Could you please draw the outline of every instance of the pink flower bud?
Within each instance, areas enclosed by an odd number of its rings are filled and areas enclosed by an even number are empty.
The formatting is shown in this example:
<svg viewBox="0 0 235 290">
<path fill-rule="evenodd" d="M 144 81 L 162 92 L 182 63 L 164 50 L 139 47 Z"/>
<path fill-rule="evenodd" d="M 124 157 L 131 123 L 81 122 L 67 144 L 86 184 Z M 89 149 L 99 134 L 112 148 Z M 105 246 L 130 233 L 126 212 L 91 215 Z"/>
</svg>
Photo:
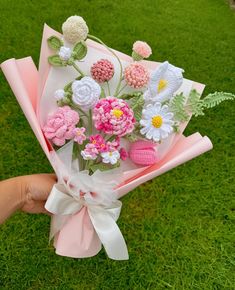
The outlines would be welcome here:
<svg viewBox="0 0 235 290">
<path fill-rule="evenodd" d="M 157 152 L 156 148 L 156 144 L 152 143 L 153 142 L 139 140 L 131 144 L 129 155 L 130 159 L 136 164 L 141 165 L 150 165 L 154 164 L 159 161 L 158 153 Z"/>
</svg>

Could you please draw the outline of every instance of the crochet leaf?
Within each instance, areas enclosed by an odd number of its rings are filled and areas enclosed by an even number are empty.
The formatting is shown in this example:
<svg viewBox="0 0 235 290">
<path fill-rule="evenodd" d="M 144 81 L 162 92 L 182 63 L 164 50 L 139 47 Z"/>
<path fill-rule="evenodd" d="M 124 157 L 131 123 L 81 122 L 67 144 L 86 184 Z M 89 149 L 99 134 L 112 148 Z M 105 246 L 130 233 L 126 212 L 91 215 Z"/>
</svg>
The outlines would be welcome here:
<svg viewBox="0 0 235 290">
<path fill-rule="evenodd" d="M 142 95 L 135 97 L 131 99 L 131 107 L 134 113 L 135 118 L 138 123 L 141 119 L 142 117 L 142 112 L 144 104 L 144 99 Z"/>
<path fill-rule="evenodd" d="M 79 60 L 83 59 L 86 56 L 87 52 L 87 46 L 85 42 L 83 41 L 76 43 L 73 49 L 73 51 L 72 55 L 74 59 Z"/>
<path fill-rule="evenodd" d="M 235 100 L 235 95 L 231 93 L 221 92 L 217 92 L 210 94 L 205 97 L 202 101 L 203 101 L 203 107 L 208 108 L 212 108 L 224 101 L 229 100 Z"/>
<path fill-rule="evenodd" d="M 68 65 L 66 63 L 66 62 L 61 60 L 59 56 L 60 55 L 53 55 L 48 57 L 48 61 L 51 65 L 59 67 Z"/>
<path fill-rule="evenodd" d="M 176 121 L 180 122 L 187 121 L 189 118 L 189 116 L 185 109 L 185 97 L 182 92 L 181 94 L 176 95 L 171 101 L 169 105 L 170 112 L 171 111 L 174 115 L 175 122 Z"/>
<path fill-rule="evenodd" d="M 198 116 L 200 115 L 204 115 L 203 108 L 203 102 L 204 101 L 200 100 L 200 94 L 195 90 L 191 90 L 188 100 L 187 105 L 192 113 L 192 115 Z"/>
<path fill-rule="evenodd" d="M 62 40 L 55 36 L 51 36 L 51 37 L 47 39 L 48 46 L 52 49 L 57 51 L 58 50 L 59 50 L 62 45 L 63 47 L 63 43 Z"/>
</svg>

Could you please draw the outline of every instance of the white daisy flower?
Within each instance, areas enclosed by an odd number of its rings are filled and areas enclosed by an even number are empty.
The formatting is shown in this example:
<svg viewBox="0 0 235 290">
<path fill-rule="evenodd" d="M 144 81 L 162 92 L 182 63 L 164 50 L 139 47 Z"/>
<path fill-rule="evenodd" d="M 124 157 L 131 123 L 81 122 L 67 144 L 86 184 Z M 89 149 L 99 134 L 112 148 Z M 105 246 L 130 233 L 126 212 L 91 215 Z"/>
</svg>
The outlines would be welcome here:
<svg viewBox="0 0 235 290">
<path fill-rule="evenodd" d="M 158 142 L 168 137 L 173 131 L 173 127 L 172 127 L 174 123 L 173 118 L 173 113 L 169 112 L 169 109 L 167 105 L 165 105 L 161 106 L 161 104 L 157 102 L 155 104 L 151 104 L 147 105 L 145 109 L 143 109 L 142 114 L 142 118 L 140 121 L 140 123 L 143 127 L 140 131 L 141 134 L 146 136 L 147 139 L 153 140 L 156 142 Z"/>
<path fill-rule="evenodd" d="M 170 99 L 183 83 L 183 77 L 182 73 L 185 71 L 180 68 L 176 67 L 172 65 L 168 62 L 167 61 L 163 63 L 157 68 L 157 69 L 152 72 L 149 83 L 148 90 L 145 92 L 144 97 L 146 101 L 159 102 L 161 102 Z"/>
<path fill-rule="evenodd" d="M 111 163 L 113 165 L 117 163 L 120 158 L 120 153 L 116 150 L 114 151 L 110 151 L 101 153 L 102 159 L 103 157 L 102 162 L 105 163 Z"/>
</svg>

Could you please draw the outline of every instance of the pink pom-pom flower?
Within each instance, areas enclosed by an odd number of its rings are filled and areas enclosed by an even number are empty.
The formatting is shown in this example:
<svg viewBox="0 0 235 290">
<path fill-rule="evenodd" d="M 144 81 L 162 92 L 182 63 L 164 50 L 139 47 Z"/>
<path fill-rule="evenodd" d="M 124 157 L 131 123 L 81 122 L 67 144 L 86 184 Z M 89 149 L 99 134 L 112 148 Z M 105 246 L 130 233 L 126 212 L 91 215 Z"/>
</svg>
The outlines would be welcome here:
<svg viewBox="0 0 235 290">
<path fill-rule="evenodd" d="M 143 58 L 148 58 L 152 53 L 151 47 L 145 42 L 141 41 L 136 41 L 133 45 L 133 51 L 138 55 Z"/>
<path fill-rule="evenodd" d="M 65 144 L 66 140 L 69 140 L 74 138 L 74 130 L 76 125 L 79 121 L 79 114 L 68 106 L 63 106 L 65 107 L 59 107 L 53 114 L 48 117 L 46 124 L 43 128 L 43 131 L 46 137 L 47 138 L 52 141 L 55 145 L 59 146 L 63 146 Z"/>
<path fill-rule="evenodd" d="M 133 131 L 135 122 L 133 110 L 129 107 L 128 103 L 121 99 L 118 99 L 114 97 L 107 97 L 107 98 L 99 100 L 95 107 L 93 111 L 93 118 L 95 126 L 97 130 L 102 131 L 106 134 L 111 135 L 116 135 L 120 137 L 132 132 Z"/>
<path fill-rule="evenodd" d="M 100 83 L 102 83 L 108 81 L 113 77 L 114 73 L 114 67 L 112 63 L 109 60 L 105 59 L 101 59 L 92 65 L 91 70 L 91 74 L 93 79 Z"/>
<path fill-rule="evenodd" d="M 159 161 L 159 157 L 156 148 L 156 144 L 153 143 L 149 141 L 144 141 L 140 140 L 131 144 L 129 155 L 130 159 L 136 164 L 141 165 L 150 165 L 154 164 Z"/>
<path fill-rule="evenodd" d="M 148 71 L 142 64 L 138 63 L 135 62 L 126 67 L 124 74 L 125 81 L 126 81 L 128 85 L 134 88 L 141 88 L 147 84 L 149 80 L 149 73 Z"/>
</svg>

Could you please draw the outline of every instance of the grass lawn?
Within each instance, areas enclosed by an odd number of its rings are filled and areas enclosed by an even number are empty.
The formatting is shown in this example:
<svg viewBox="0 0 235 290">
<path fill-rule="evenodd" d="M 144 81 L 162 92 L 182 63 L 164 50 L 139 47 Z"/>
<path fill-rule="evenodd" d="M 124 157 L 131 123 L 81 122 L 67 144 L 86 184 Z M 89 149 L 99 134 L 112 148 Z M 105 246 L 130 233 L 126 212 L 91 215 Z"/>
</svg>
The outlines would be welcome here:
<svg viewBox="0 0 235 290">
<path fill-rule="evenodd" d="M 209 111 L 205 117 L 193 118 L 186 130 L 186 135 L 199 131 L 203 135 L 207 135 L 214 143 L 214 150 L 141 186 L 123 198 L 123 208 L 119 223 L 128 245 L 130 257 L 129 261 L 120 262 L 107 259 L 104 251 L 92 258 L 78 260 L 55 255 L 53 247 L 48 245 L 49 217 L 41 215 L 29 215 L 18 213 L 9 219 L 0 229 L 0 289 L 169 289 L 184 290 L 235 289 L 235 187 L 234 183 L 235 165 L 235 103 L 228 102 Z M 82 15 L 88 23 L 91 33 L 100 37 L 112 47 L 130 54 L 132 43 L 136 40 L 146 40 L 152 47 L 153 51 L 152 60 L 162 61 L 167 60 L 175 65 L 185 69 L 185 77 L 206 84 L 206 93 L 218 90 L 235 92 L 235 13 L 225 0 L 153 0 L 117 1 L 91 0 L 87 1 L 45 0 L 0 0 L 0 62 L 12 57 L 19 58 L 30 55 L 38 63 L 42 30 L 44 22 L 58 30 L 67 17 L 75 14 Z M 1 153 L 0 171 L 2 180 L 13 176 L 52 171 L 50 166 L 30 128 L 2 73 L 0 73 L 0 130 Z"/>
</svg>

